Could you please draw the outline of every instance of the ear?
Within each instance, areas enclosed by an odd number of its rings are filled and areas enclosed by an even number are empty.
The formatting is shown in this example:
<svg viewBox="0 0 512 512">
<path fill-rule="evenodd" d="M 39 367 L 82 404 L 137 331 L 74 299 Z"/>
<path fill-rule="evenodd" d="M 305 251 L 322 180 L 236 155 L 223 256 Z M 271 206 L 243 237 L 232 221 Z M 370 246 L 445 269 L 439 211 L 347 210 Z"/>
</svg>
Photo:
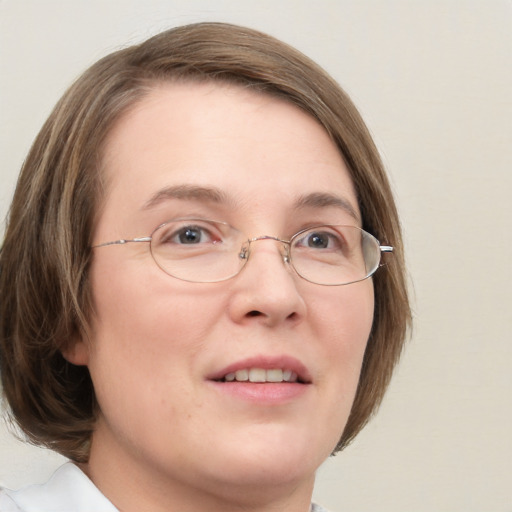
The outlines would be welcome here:
<svg viewBox="0 0 512 512">
<path fill-rule="evenodd" d="M 61 350 L 63 357 L 70 363 L 79 366 L 87 366 L 89 362 L 89 345 L 80 334 L 76 334 Z"/>
</svg>

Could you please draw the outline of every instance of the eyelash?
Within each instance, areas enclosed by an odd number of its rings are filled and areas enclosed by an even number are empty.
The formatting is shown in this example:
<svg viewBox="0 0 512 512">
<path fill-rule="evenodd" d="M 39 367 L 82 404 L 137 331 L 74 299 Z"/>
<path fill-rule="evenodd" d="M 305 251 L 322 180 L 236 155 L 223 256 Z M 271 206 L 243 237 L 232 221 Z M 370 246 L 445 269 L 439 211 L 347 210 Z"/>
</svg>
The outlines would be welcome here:
<svg viewBox="0 0 512 512">
<path fill-rule="evenodd" d="M 218 243 L 222 241 L 222 235 L 214 233 L 214 228 L 213 226 L 209 228 L 205 226 L 201 225 L 196 222 L 192 224 L 188 224 L 184 223 L 178 227 L 171 229 L 171 225 L 167 230 L 163 227 L 162 235 L 159 237 L 160 243 L 174 243 L 178 245 L 197 245 L 210 242 L 213 243 Z M 177 240 L 177 237 L 184 235 L 186 236 L 187 231 L 192 232 L 199 232 L 200 234 L 198 243 L 194 243 L 192 238 L 192 243 L 188 244 L 182 240 Z M 210 240 L 203 241 L 204 235 Z"/>
</svg>

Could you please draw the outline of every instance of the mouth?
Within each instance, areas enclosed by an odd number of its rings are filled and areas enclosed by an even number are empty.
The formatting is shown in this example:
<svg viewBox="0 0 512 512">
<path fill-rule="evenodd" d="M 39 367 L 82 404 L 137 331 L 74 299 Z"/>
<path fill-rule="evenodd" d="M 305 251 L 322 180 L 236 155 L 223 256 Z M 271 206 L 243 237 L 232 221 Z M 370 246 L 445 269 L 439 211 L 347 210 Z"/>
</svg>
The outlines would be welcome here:
<svg viewBox="0 0 512 512">
<path fill-rule="evenodd" d="M 220 396 L 232 400 L 241 401 L 256 406 L 279 406 L 294 403 L 302 397 L 307 396 L 312 384 L 312 379 L 305 365 L 294 357 L 286 356 L 275 357 L 257 356 L 235 362 L 212 374 L 207 379 Z"/>
<path fill-rule="evenodd" d="M 294 358 L 287 357 L 273 358 L 258 357 L 235 363 L 227 367 L 216 374 L 211 376 L 209 380 L 211 380 L 221 383 L 229 383 L 234 382 L 239 383 L 262 384 L 272 383 L 273 384 L 311 384 L 311 379 L 307 370 L 304 365 Z"/>
<path fill-rule="evenodd" d="M 235 382 L 268 383 L 279 383 L 283 382 L 292 383 L 300 382 L 297 373 L 289 369 L 274 369 L 252 368 L 247 368 L 233 372 L 227 373 L 223 378 L 218 381 L 223 382 Z"/>
</svg>

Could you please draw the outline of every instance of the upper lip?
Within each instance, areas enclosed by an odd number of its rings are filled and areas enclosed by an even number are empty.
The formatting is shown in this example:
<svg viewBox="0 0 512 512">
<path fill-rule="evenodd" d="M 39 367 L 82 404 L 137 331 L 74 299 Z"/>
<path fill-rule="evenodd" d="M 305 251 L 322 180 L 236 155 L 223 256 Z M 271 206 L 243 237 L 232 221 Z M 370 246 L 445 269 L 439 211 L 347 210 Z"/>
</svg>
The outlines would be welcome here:
<svg viewBox="0 0 512 512">
<path fill-rule="evenodd" d="M 296 373 L 298 377 L 298 382 L 308 384 L 312 382 L 311 376 L 305 365 L 295 357 L 286 355 L 276 356 L 265 356 L 261 355 L 251 357 L 231 363 L 219 370 L 207 376 L 207 380 L 222 380 L 227 374 L 235 372 L 239 370 L 254 368 L 259 368 L 268 370 L 273 369 L 277 369 L 290 370 Z"/>
</svg>

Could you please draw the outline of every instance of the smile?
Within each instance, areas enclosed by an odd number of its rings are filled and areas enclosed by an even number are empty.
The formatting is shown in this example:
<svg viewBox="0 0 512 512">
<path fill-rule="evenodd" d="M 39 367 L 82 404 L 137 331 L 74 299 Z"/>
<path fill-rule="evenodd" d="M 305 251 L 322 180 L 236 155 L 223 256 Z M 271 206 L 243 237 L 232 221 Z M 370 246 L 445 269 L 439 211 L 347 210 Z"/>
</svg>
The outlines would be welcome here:
<svg viewBox="0 0 512 512">
<path fill-rule="evenodd" d="M 293 383 L 298 382 L 298 374 L 289 369 L 279 369 L 248 368 L 244 369 L 241 369 L 234 372 L 227 373 L 221 381 L 230 382 L 236 381 L 239 382 L 264 383 L 273 383 L 288 382 Z"/>
<path fill-rule="evenodd" d="M 207 375 L 207 380 L 228 387 L 234 387 L 242 389 L 247 389 L 251 388 L 255 392 L 256 388 L 260 388 L 260 392 L 264 388 L 268 390 L 272 387 L 280 388 L 282 389 L 296 387 L 304 387 L 297 385 L 308 384 L 312 384 L 312 379 L 310 373 L 303 363 L 293 356 L 284 355 L 278 356 L 271 356 L 259 355 L 234 362 L 217 371 Z M 256 383 L 256 387 L 251 385 Z M 260 384 L 266 384 L 262 387 Z"/>
</svg>

